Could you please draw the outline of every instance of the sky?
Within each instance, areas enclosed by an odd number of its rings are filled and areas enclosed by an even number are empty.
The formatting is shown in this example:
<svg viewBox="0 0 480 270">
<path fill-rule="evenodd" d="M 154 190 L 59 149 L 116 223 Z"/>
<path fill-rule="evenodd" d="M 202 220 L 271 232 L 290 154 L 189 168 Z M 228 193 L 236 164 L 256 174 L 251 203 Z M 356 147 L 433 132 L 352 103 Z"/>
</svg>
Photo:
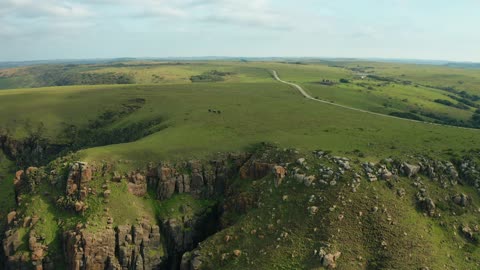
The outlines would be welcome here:
<svg viewBox="0 0 480 270">
<path fill-rule="evenodd" d="M 420 59 L 480 62 L 480 0 L 310 0 L 79 0 L 0 0 L 0 61 L 134 57 L 190 57 L 213 56 L 258 57 L 335 57 Z"/>
</svg>

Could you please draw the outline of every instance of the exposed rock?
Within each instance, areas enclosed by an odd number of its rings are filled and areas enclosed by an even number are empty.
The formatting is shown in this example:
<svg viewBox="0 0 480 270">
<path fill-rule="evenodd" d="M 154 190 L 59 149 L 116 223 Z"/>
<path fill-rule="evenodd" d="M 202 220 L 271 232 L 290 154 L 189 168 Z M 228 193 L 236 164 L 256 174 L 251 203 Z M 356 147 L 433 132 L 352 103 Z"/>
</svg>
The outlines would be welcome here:
<svg viewBox="0 0 480 270">
<path fill-rule="evenodd" d="M 425 211 L 429 216 L 433 216 L 435 213 L 436 206 L 434 202 L 431 198 L 427 197 L 424 197 L 419 199 L 420 208 Z"/>
<path fill-rule="evenodd" d="M 469 227 L 471 226 L 466 225 L 464 226 L 462 226 L 461 230 L 465 237 L 469 238 L 467 239 L 473 240 L 474 238 L 474 234 L 473 230 Z"/>
<path fill-rule="evenodd" d="M 378 180 L 376 176 L 377 175 L 375 175 L 372 173 L 367 173 L 367 176 L 370 182 L 373 182 Z"/>
<path fill-rule="evenodd" d="M 105 229 L 95 233 L 82 230 L 78 231 L 68 231 L 64 233 L 64 249 L 66 261 L 68 268 L 73 270 L 90 269 L 120 269 L 115 254 L 116 238 L 114 229 Z"/>
<path fill-rule="evenodd" d="M 128 175 L 128 191 L 132 194 L 136 196 L 142 197 L 146 195 L 147 191 L 147 184 L 146 177 L 144 176 L 139 172 L 133 172 Z"/>
<path fill-rule="evenodd" d="M 465 194 L 461 193 L 463 194 L 458 194 L 452 197 L 453 202 L 458 205 L 464 207 L 466 207 L 469 203 L 469 197 Z"/>
<path fill-rule="evenodd" d="M 74 207 L 75 205 L 75 211 L 78 212 L 83 212 L 87 209 L 87 205 L 82 201 L 76 201 Z"/>
<path fill-rule="evenodd" d="M 190 183 L 189 179 L 184 183 L 184 179 L 182 175 L 175 176 L 177 173 L 175 169 L 165 164 L 158 166 L 157 172 L 158 178 L 157 195 L 158 199 L 163 200 L 170 198 L 174 194 L 176 185 L 177 186 L 177 190 L 180 194 L 186 191 L 186 190 L 190 191 Z"/>
<path fill-rule="evenodd" d="M 30 231 L 29 245 L 29 249 L 31 252 L 31 260 L 34 265 L 41 266 L 43 265 L 43 258 L 44 260 L 45 251 L 48 247 L 43 245 L 42 244 L 37 242 L 37 238 L 34 231 Z M 38 267 L 35 269 L 43 269 Z"/>
<path fill-rule="evenodd" d="M 67 180 L 66 189 L 66 195 L 79 200 L 84 201 L 88 193 L 88 183 L 92 180 L 93 172 L 93 167 L 88 164 L 84 162 L 75 162 L 70 168 Z"/>
<path fill-rule="evenodd" d="M 104 198 L 109 198 L 111 194 L 111 190 L 108 189 L 104 191 L 103 194 Z"/>
<path fill-rule="evenodd" d="M 3 241 L 3 248 L 5 256 L 10 257 L 8 256 L 13 256 L 18 249 L 22 243 L 22 239 L 21 241 L 20 236 L 18 230 L 10 230 L 5 233 L 5 238 Z"/>
<path fill-rule="evenodd" d="M 416 165 L 409 164 L 405 162 L 404 164 L 403 162 L 403 168 L 406 175 L 410 178 L 417 175 L 418 174 L 420 170 L 420 166 Z"/>
<path fill-rule="evenodd" d="M 279 187 L 281 185 L 282 181 L 286 175 L 286 169 L 283 167 L 278 165 L 273 167 L 274 179 L 274 181 L 275 187 Z"/>
<path fill-rule="evenodd" d="M 121 182 L 122 178 L 122 175 L 119 173 L 115 171 L 113 174 L 112 181 L 115 182 Z"/>
<path fill-rule="evenodd" d="M 310 175 L 312 176 L 304 177 L 303 181 L 304 185 L 308 187 L 312 185 L 316 178 L 314 177 L 316 176 Z"/>
<path fill-rule="evenodd" d="M 234 256 L 236 257 L 240 257 L 242 253 L 241 250 L 236 249 L 236 250 L 233 251 Z"/>
<path fill-rule="evenodd" d="M 29 216 L 28 216 L 24 218 L 23 222 L 23 226 L 24 228 L 29 227 L 30 227 L 32 222 L 32 218 Z"/>
<path fill-rule="evenodd" d="M 254 161 L 250 164 L 246 164 L 240 168 L 240 177 L 243 179 L 260 179 L 264 177 L 270 173 L 275 165 L 268 163 Z"/>
<path fill-rule="evenodd" d="M 158 269 L 161 265 L 164 259 L 163 248 L 161 241 L 160 230 L 158 226 L 152 226 L 147 222 L 145 221 L 141 224 L 132 226 L 126 225 L 117 227 L 118 259 L 119 263 L 122 268 L 120 269 L 146 269 Z"/>
<path fill-rule="evenodd" d="M 309 211 L 310 215 L 314 215 L 318 212 L 319 208 L 315 206 L 311 206 L 306 209 Z"/>
<path fill-rule="evenodd" d="M 341 255 L 341 252 L 337 252 L 334 254 L 327 254 L 322 257 L 321 261 L 323 266 L 328 269 L 336 269 L 337 265 L 337 261 Z"/>
<path fill-rule="evenodd" d="M 7 216 L 7 224 L 11 225 L 15 219 L 17 215 L 17 212 L 15 211 L 10 212 Z"/>
</svg>

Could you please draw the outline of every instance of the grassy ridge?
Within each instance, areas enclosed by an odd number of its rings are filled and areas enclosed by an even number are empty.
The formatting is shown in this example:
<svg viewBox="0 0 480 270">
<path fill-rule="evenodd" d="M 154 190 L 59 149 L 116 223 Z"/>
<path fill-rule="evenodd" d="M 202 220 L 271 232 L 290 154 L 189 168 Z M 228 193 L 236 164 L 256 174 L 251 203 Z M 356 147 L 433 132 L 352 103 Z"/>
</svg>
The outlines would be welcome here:
<svg viewBox="0 0 480 270">
<path fill-rule="evenodd" d="M 306 100 L 291 88 L 280 83 L 207 83 L 187 85 L 143 86 L 74 87 L 52 88 L 29 90 L 1 91 L 0 110 L 2 125 L 6 125 L 15 118 L 14 124 L 30 120 L 33 126 L 40 121 L 44 123 L 50 137 L 54 141 L 64 123 L 84 124 L 93 119 L 107 108 L 120 106 L 124 102 L 134 98 L 143 98 L 147 101 L 144 107 L 115 124 L 120 126 L 156 117 L 162 117 L 169 127 L 136 142 L 90 149 L 82 152 L 85 159 L 90 160 L 113 159 L 148 160 L 163 158 L 181 158 L 193 156 L 203 156 L 220 151 L 237 151 L 260 141 L 268 141 L 288 147 L 296 147 L 308 150 L 320 148 L 341 152 L 347 152 L 356 149 L 372 157 L 421 152 L 439 154 L 446 150 L 451 149 L 458 151 L 480 147 L 476 131 L 414 123 L 355 112 Z M 210 113 L 209 109 L 221 110 L 221 114 Z M 21 124 L 16 133 L 23 134 Z"/>
</svg>

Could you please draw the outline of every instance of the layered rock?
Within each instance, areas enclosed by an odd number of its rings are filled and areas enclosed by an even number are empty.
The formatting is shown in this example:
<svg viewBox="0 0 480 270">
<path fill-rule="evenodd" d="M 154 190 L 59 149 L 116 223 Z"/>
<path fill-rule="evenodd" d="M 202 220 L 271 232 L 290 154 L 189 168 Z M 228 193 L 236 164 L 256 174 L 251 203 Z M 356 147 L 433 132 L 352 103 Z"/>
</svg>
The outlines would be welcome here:
<svg viewBox="0 0 480 270">
<path fill-rule="evenodd" d="M 146 195 L 147 191 L 147 182 L 146 177 L 139 172 L 133 172 L 128 175 L 128 191 L 134 195 L 137 196 L 141 197 Z"/>
<path fill-rule="evenodd" d="M 156 167 L 150 165 L 146 174 L 147 181 L 148 185 L 151 189 L 156 191 L 157 198 L 160 200 L 165 200 L 170 198 L 175 194 L 187 193 L 199 198 L 209 197 L 223 194 L 227 185 L 227 180 L 237 175 L 241 167 L 247 158 L 245 155 L 236 155 L 230 154 L 224 158 L 217 160 L 213 160 L 206 164 L 203 164 L 198 161 L 191 161 L 175 165 L 167 163 L 162 163 Z M 270 168 L 263 175 L 270 173 Z"/>
<path fill-rule="evenodd" d="M 159 226 L 155 225 L 151 225 L 147 222 L 142 222 L 144 223 L 132 226 L 126 225 L 117 227 L 117 241 L 118 259 L 121 269 L 127 270 L 131 269 L 142 270 L 157 269 L 162 265 L 164 258 L 163 246 L 162 245 Z"/>
<path fill-rule="evenodd" d="M 92 270 L 112 269 L 133 270 L 142 270 L 159 269 L 164 260 L 163 246 L 161 240 L 159 227 L 156 225 L 151 225 L 146 220 L 141 223 L 133 226 L 128 225 L 120 226 L 115 230 L 108 228 L 95 232 L 90 232 L 82 228 L 72 231 L 65 232 L 64 237 L 64 250 L 68 268 L 74 270 L 81 270 L 85 269 Z"/>
<path fill-rule="evenodd" d="M 107 229 L 97 232 L 89 232 L 82 229 L 72 231 L 68 231 L 64 233 L 64 249 L 66 261 L 68 269 L 76 270 L 87 269 L 95 270 L 108 269 L 118 269 L 118 262 L 115 256 L 115 248 L 116 242 L 115 231 L 112 229 Z"/>
<path fill-rule="evenodd" d="M 187 252 L 195 248 L 198 243 L 216 231 L 218 226 L 215 213 L 206 213 L 208 212 L 191 217 L 186 216 L 164 220 L 162 224 L 162 231 L 165 236 L 169 254 L 169 265 L 175 269 L 182 264 L 182 255 Z"/>
</svg>

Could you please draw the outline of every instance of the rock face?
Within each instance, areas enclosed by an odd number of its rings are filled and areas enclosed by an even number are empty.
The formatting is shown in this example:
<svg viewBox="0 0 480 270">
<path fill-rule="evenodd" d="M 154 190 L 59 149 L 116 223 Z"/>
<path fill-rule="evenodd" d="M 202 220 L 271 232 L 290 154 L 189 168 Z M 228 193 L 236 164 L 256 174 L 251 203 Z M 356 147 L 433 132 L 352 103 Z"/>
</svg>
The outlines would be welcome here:
<svg viewBox="0 0 480 270">
<path fill-rule="evenodd" d="M 147 191 L 147 182 L 146 177 L 139 172 L 133 172 L 129 174 L 128 179 L 128 191 L 134 195 L 137 196 L 142 197 L 146 195 Z"/>
<path fill-rule="evenodd" d="M 264 177 L 268 174 L 269 174 L 275 165 L 273 164 L 261 162 L 254 161 L 248 166 L 243 166 L 240 170 L 240 177 L 243 179 L 259 179 Z"/>
<path fill-rule="evenodd" d="M 16 202 L 19 206 L 22 200 L 21 195 L 27 193 L 34 191 L 36 186 L 39 184 L 42 179 L 43 175 L 43 170 L 35 167 L 30 167 L 25 170 L 21 170 L 16 172 L 14 180 L 13 179 L 15 194 Z"/>
<path fill-rule="evenodd" d="M 205 213 L 203 214 L 191 217 L 186 216 L 176 219 L 170 219 L 163 221 L 162 228 L 162 232 L 166 238 L 166 246 L 168 247 L 169 255 L 169 265 L 177 269 L 178 265 L 182 265 L 183 257 L 181 256 L 188 251 L 192 250 L 198 243 L 216 231 L 218 226 L 216 218 L 214 213 Z"/>
<path fill-rule="evenodd" d="M 115 231 L 112 229 L 107 229 L 96 233 L 93 233 L 81 230 L 75 231 L 69 231 L 64 234 L 65 257 L 67 262 L 68 269 L 77 270 L 86 269 L 90 269 L 94 270 L 99 269 L 111 269 L 116 264 L 115 249 Z"/>
<path fill-rule="evenodd" d="M 62 150 L 62 146 L 49 144 L 46 140 L 39 139 L 27 138 L 23 140 L 17 140 L 10 137 L 6 135 L 0 134 L 0 152 L 1 150 L 12 160 L 16 160 L 18 164 L 24 166 L 39 165 L 58 153 Z"/>
<path fill-rule="evenodd" d="M 91 181 L 93 173 L 93 168 L 86 163 L 82 162 L 76 162 L 71 166 L 67 180 L 66 191 L 67 196 L 75 196 L 81 200 L 85 199 L 88 192 L 87 184 Z"/>
<path fill-rule="evenodd" d="M 108 228 L 97 232 L 90 232 L 84 229 L 80 229 L 73 231 L 67 231 L 64 235 L 64 250 L 68 268 L 74 270 L 81 270 L 85 269 L 98 270 L 106 269 L 143 270 L 157 269 L 162 265 L 164 258 L 163 248 L 160 236 L 160 228 L 155 225 L 153 226 L 145 221 L 140 224 L 132 226 L 119 226 L 116 231 Z"/>
<path fill-rule="evenodd" d="M 223 194 L 227 185 L 227 180 L 231 178 L 239 172 L 241 167 L 247 159 L 247 155 L 238 155 L 230 154 L 218 160 L 212 160 L 207 164 L 203 164 L 197 161 L 190 161 L 186 163 L 174 165 L 166 163 L 161 163 L 158 167 L 151 166 L 146 174 L 146 182 L 149 188 L 156 191 L 157 198 L 161 200 L 169 199 L 175 194 L 187 193 L 200 198 L 209 197 Z M 258 165 L 259 171 L 254 170 L 254 175 L 265 175 L 271 172 L 271 167 L 265 167 Z"/>
<path fill-rule="evenodd" d="M 144 223 L 132 226 L 127 225 L 118 227 L 117 231 L 118 255 L 118 260 L 121 267 L 120 269 L 136 269 L 141 270 L 154 269 L 158 269 L 161 265 L 163 261 L 163 249 L 160 234 L 160 229 L 157 225 L 151 226 L 149 223 L 145 222 Z"/>
<path fill-rule="evenodd" d="M 17 253 L 17 251 L 23 243 L 23 239 L 20 238 L 20 234 L 18 230 L 13 229 L 6 232 L 6 237 L 3 242 L 3 248 L 6 259 L 5 269 L 9 270 L 24 269 L 36 269 L 34 270 L 52 269 L 47 261 L 44 260 L 45 255 L 48 248 L 46 245 L 44 245 L 38 241 L 39 237 L 34 233 L 36 232 L 32 230 L 28 236 L 28 248 L 31 253 Z"/>
</svg>

